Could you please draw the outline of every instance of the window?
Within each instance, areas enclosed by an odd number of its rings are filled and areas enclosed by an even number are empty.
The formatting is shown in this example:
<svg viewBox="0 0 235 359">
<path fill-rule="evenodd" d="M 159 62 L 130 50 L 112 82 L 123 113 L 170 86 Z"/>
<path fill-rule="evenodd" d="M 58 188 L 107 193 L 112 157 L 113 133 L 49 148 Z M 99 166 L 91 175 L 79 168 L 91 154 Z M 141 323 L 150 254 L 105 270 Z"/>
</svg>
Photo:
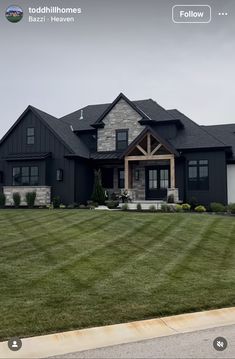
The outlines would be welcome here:
<svg viewBox="0 0 235 359">
<path fill-rule="evenodd" d="M 118 187 L 120 188 L 124 188 L 125 186 L 125 174 L 124 169 L 118 169 Z"/>
<path fill-rule="evenodd" d="M 140 177 L 140 171 L 141 170 L 137 169 L 135 171 L 135 180 L 138 181 L 139 181 Z"/>
<path fill-rule="evenodd" d="M 157 174 L 157 170 L 155 169 L 151 170 L 149 170 L 149 189 L 157 189 L 158 187 Z"/>
<path fill-rule="evenodd" d="M 0 171 L 0 183 L 1 183 L 5 182 L 3 180 L 3 171 Z"/>
<path fill-rule="evenodd" d="M 160 188 L 169 188 L 169 170 L 167 169 L 161 169 L 160 172 Z"/>
<path fill-rule="evenodd" d="M 121 151 L 125 149 L 128 145 L 128 130 L 116 130 L 116 149 L 117 151 Z"/>
<path fill-rule="evenodd" d="M 59 181 L 63 181 L 63 170 L 61 169 L 57 169 L 56 174 L 56 180 Z"/>
<path fill-rule="evenodd" d="M 14 186 L 29 186 L 29 185 L 33 186 L 37 186 L 39 183 L 39 172 L 38 167 L 34 166 L 32 167 L 14 167 L 13 170 L 13 181 L 12 181 Z"/>
<path fill-rule="evenodd" d="M 102 178 L 102 186 L 107 189 L 112 188 L 113 188 L 113 168 L 102 168 L 101 172 Z"/>
<path fill-rule="evenodd" d="M 27 144 L 31 145 L 35 143 L 35 129 L 31 127 L 29 128 L 27 128 Z"/>
<path fill-rule="evenodd" d="M 208 160 L 193 160 L 188 162 L 188 189 L 191 190 L 208 190 L 209 188 L 209 175 L 208 164 Z"/>
</svg>

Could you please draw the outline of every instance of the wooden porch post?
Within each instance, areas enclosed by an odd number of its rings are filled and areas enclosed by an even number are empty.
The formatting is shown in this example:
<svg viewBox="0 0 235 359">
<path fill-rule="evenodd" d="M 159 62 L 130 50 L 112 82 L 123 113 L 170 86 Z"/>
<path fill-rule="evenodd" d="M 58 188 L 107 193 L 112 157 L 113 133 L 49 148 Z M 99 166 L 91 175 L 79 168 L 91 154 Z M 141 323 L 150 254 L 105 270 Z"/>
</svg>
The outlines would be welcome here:
<svg viewBox="0 0 235 359">
<path fill-rule="evenodd" d="M 175 159 L 173 155 L 170 160 L 170 168 L 171 184 L 171 188 L 175 188 Z"/>
<path fill-rule="evenodd" d="M 129 187 L 129 162 L 127 158 L 125 156 L 125 165 L 124 169 L 125 177 L 125 189 L 127 189 L 128 191 Z"/>
</svg>

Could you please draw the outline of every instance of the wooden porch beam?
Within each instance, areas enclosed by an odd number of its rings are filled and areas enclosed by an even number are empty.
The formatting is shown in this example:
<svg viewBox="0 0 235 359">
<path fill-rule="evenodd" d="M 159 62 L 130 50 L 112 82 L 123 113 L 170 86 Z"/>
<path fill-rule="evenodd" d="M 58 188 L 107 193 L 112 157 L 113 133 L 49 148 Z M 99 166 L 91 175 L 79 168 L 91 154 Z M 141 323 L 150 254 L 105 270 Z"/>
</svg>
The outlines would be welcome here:
<svg viewBox="0 0 235 359">
<path fill-rule="evenodd" d="M 147 155 L 147 152 L 139 145 L 135 146 L 145 155 Z"/>
<path fill-rule="evenodd" d="M 129 160 L 126 156 L 125 158 L 125 166 L 124 170 L 125 176 L 125 189 L 127 189 L 128 191 L 129 187 Z"/>
<path fill-rule="evenodd" d="M 171 188 L 175 188 L 175 159 L 174 157 L 170 159 L 170 168 L 171 184 Z"/>
<path fill-rule="evenodd" d="M 151 152 L 151 140 L 150 133 L 147 133 L 147 152 L 150 156 Z"/>
<path fill-rule="evenodd" d="M 163 144 L 158 144 L 156 148 L 151 152 L 151 155 L 153 155 L 159 150 L 162 145 Z"/>
<path fill-rule="evenodd" d="M 174 158 L 174 155 L 168 154 L 164 155 L 154 155 L 138 156 L 128 156 L 125 158 L 125 162 L 127 158 L 128 161 L 138 161 L 155 160 L 170 160 Z"/>
</svg>

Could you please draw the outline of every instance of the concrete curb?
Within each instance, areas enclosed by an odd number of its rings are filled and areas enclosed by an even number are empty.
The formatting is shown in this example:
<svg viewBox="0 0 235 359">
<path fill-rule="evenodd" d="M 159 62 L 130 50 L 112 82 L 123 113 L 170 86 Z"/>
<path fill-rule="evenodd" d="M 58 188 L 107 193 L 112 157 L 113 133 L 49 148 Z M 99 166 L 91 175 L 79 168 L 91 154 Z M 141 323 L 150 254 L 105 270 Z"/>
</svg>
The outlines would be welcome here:
<svg viewBox="0 0 235 359">
<path fill-rule="evenodd" d="M 235 307 L 221 309 L 180 315 L 133 322 L 79 330 L 54 334 L 22 339 L 23 344 L 21 349 L 17 352 L 11 352 L 8 348 L 7 342 L 0 342 L 0 358 L 4 359 L 15 358 L 46 358 L 52 356 L 59 355 L 102 347 L 160 337 L 206 329 L 235 324 Z"/>
</svg>

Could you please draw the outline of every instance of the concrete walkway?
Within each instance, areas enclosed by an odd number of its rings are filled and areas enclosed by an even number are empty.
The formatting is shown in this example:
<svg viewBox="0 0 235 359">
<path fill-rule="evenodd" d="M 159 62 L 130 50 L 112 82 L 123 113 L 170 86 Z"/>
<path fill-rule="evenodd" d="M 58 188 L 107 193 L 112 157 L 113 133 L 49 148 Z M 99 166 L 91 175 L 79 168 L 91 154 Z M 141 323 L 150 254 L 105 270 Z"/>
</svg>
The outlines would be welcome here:
<svg viewBox="0 0 235 359">
<path fill-rule="evenodd" d="M 183 333 L 206 329 L 231 325 L 235 325 L 235 307 L 216 310 L 192 313 L 141 321 L 79 330 L 36 337 L 22 339 L 23 344 L 21 349 L 15 353 L 9 350 L 7 342 L 0 343 L 0 358 L 42 358 L 93 349 L 120 344 L 127 343 L 168 336 Z"/>
</svg>

